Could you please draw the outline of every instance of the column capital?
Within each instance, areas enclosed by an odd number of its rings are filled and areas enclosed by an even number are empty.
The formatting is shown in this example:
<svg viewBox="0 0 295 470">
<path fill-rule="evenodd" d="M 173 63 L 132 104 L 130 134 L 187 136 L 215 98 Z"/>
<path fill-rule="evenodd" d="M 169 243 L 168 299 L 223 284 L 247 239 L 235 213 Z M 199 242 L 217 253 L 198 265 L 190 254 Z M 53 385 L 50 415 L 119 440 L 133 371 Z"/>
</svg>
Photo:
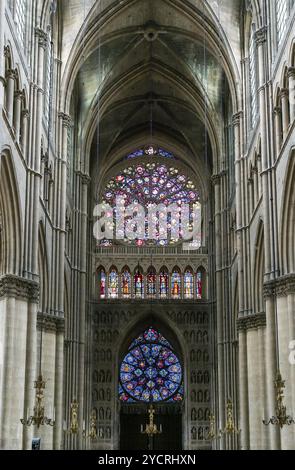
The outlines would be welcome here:
<svg viewBox="0 0 295 470">
<path fill-rule="evenodd" d="M 242 111 L 240 111 L 238 112 L 234 114 L 233 114 L 232 118 L 232 122 L 234 126 L 239 126 L 243 115 Z"/>
<path fill-rule="evenodd" d="M 65 320 L 63 316 L 57 316 L 46 314 L 47 313 L 38 312 L 37 317 L 37 328 L 44 331 L 57 333 L 58 332 L 64 332 L 65 328 Z"/>
<path fill-rule="evenodd" d="M 22 101 L 23 100 L 25 96 L 23 91 L 21 90 L 16 90 L 14 94 L 15 99 L 18 100 Z"/>
<path fill-rule="evenodd" d="M 295 80 L 295 67 L 289 67 L 288 69 L 288 73 L 287 73 L 289 78 L 294 78 Z"/>
<path fill-rule="evenodd" d="M 46 32 L 40 28 L 36 27 L 38 28 L 35 28 L 35 34 L 38 39 L 38 45 L 44 49 L 47 47 L 48 43 L 48 36 Z"/>
<path fill-rule="evenodd" d="M 286 88 L 284 88 L 280 90 L 280 97 L 283 98 L 288 98 L 289 94 L 289 90 Z"/>
<path fill-rule="evenodd" d="M 91 181 L 91 177 L 87 174 L 82 172 L 83 171 L 77 171 L 76 173 L 81 179 L 82 184 L 87 185 L 89 185 Z"/>
<path fill-rule="evenodd" d="M 211 180 L 211 181 L 214 187 L 215 186 L 220 184 L 221 177 L 221 173 L 217 174 L 212 175 Z"/>
<path fill-rule="evenodd" d="M 8 69 L 6 72 L 6 79 L 11 79 L 16 80 L 17 74 L 15 69 Z"/>
<path fill-rule="evenodd" d="M 249 315 L 244 317 L 240 317 L 237 321 L 237 328 L 239 332 L 262 328 L 266 327 L 266 314 L 264 313 L 258 313 L 260 314 Z"/>
<path fill-rule="evenodd" d="M 264 283 L 264 298 L 271 298 L 276 296 L 281 297 L 286 296 L 290 294 L 295 294 L 295 274 L 289 274 L 278 278 Z"/>
<path fill-rule="evenodd" d="M 30 117 L 30 113 L 28 109 L 24 109 L 23 111 L 22 109 L 22 117 L 26 119 L 28 119 Z"/>
<path fill-rule="evenodd" d="M 262 28 L 258 29 L 255 33 L 254 37 L 257 45 L 262 45 L 266 42 L 267 34 L 267 26 L 263 26 Z"/>
<path fill-rule="evenodd" d="M 69 128 L 71 128 L 73 124 L 72 119 L 68 114 L 61 112 L 60 113 L 59 111 L 58 116 L 62 121 L 63 126 Z"/>
<path fill-rule="evenodd" d="M 27 300 L 34 303 L 39 303 L 39 283 L 34 281 L 23 278 L 13 275 L 6 275 L 0 278 L 0 297 L 10 297 Z"/>
<path fill-rule="evenodd" d="M 273 111 L 274 113 L 274 115 L 279 116 L 281 116 L 282 112 L 281 108 L 278 106 L 276 106 Z"/>
<path fill-rule="evenodd" d="M 4 57 L 9 58 L 7 59 L 11 59 L 11 51 L 9 46 L 5 46 L 4 49 Z"/>
</svg>

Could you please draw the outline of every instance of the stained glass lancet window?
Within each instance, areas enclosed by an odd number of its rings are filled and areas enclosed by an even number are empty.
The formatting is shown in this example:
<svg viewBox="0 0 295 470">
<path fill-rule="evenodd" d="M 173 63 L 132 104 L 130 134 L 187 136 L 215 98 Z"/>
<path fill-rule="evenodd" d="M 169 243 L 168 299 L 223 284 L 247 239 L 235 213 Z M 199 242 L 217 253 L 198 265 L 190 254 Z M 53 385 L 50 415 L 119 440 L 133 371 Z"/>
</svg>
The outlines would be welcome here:
<svg viewBox="0 0 295 470">
<path fill-rule="evenodd" d="M 187 299 L 193 299 L 194 297 L 194 280 L 193 271 L 189 268 L 185 271 L 184 276 L 184 298 Z"/>
<path fill-rule="evenodd" d="M 159 279 L 159 290 L 160 298 L 167 298 L 168 296 L 168 284 L 169 280 L 168 271 L 166 268 L 162 268 L 160 272 Z"/>
<path fill-rule="evenodd" d="M 122 297 L 126 299 L 131 297 L 131 274 L 129 269 L 128 268 L 124 268 L 122 272 L 121 281 Z"/>
<path fill-rule="evenodd" d="M 105 299 L 106 297 L 106 274 L 103 268 L 102 268 L 98 270 L 98 278 L 99 294 L 99 298 L 101 299 Z"/>
<path fill-rule="evenodd" d="M 119 290 L 119 280 L 118 271 L 114 268 L 112 268 L 109 273 L 108 280 L 108 297 L 111 298 L 118 298 Z"/>
<path fill-rule="evenodd" d="M 205 273 L 203 268 L 199 268 L 196 275 L 196 295 L 198 300 L 200 300 L 204 298 L 204 293 Z"/>
<path fill-rule="evenodd" d="M 183 376 L 182 367 L 178 358 L 169 342 L 163 337 L 161 333 L 152 327 L 150 327 L 136 339 L 132 342 L 126 355 L 123 360 L 120 368 L 119 387 L 119 394 L 120 400 L 126 403 L 143 402 L 159 402 L 163 401 L 172 402 L 183 401 Z"/>
<path fill-rule="evenodd" d="M 180 299 L 181 297 L 181 274 L 179 269 L 177 268 L 175 268 L 172 273 L 171 280 L 171 294 L 172 298 L 176 299 Z"/>
<path fill-rule="evenodd" d="M 154 298 L 156 295 L 156 271 L 154 267 L 150 267 L 148 270 L 147 277 L 147 294 L 148 298 Z"/>
<path fill-rule="evenodd" d="M 134 279 L 134 290 L 135 298 L 143 298 L 144 296 L 144 280 L 142 272 L 143 271 L 139 268 L 137 268 L 135 272 Z"/>
</svg>

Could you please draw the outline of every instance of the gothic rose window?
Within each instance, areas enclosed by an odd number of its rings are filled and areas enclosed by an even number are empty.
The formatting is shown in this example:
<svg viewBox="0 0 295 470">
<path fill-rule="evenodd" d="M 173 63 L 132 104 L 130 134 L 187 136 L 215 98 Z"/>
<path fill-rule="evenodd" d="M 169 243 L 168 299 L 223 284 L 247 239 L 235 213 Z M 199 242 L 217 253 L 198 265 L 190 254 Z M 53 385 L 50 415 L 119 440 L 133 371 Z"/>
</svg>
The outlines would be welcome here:
<svg viewBox="0 0 295 470">
<path fill-rule="evenodd" d="M 178 358 L 169 342 L 164 338 L 160 332 L 151 327 L 131 343 L 127 354 L 124 358 L 120 369 L 119 392 L 120 400 L 126 403 L 141 402 L 159 402 L 163 401 L 172 402 L 183 401 L 183 378 L 182 367 Z"/>
<path fill-rule="evenodd" d="M 109 180 L 102 195 L 102 203 L 114 208 L 118 205 L 126 208 L 133 205 L 134 209 L 139 211 L 143 208 L 145 212 L 144 224 L 139 231 L 134 233 L 134 240 L 131 236 L 133 225 L 127 217 L 122 224 L 121 219 L 115 211 L 116 223 L 116 238 L 122 242 L 136 245 L 140 247 L 154 244 L 162 246 L 178 242 L 183 235 L 183 229 L 180 223 L 180 209 L 186 205 L 192 209 L 194 205 L 199 205 L 199 195 L 194 183 L 190 178 L 174 165 L 168 166 L 165 162 L 149 161 L 127 167 Z M 193 214 L 191 210 L 189 222 L 193 222 Z M 105 246 L 107 240 L 102 240 L 101 245 Z M 156 206 L 157 210 L 152 211 Z"/>
</svg>

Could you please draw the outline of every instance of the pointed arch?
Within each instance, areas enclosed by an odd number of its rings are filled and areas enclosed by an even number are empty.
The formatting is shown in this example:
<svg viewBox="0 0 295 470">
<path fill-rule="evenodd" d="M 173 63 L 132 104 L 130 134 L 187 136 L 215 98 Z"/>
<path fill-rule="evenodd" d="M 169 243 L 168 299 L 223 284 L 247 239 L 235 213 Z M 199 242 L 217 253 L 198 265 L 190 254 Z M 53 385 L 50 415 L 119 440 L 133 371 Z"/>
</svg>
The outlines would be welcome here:
<svg viewBox="0 0 295 470">
<path fill-rule="evenodd" d="M 286 274 L 295 272 L 295 247 L 294 243 L 295 231 L 295 194 L 294 190 L 295 184 L 295 150 L 292 149 L 289 159 L 289 163 L 286 170 L 285 184 L 283 194 L 281 210 L 280 233 L 279 239 L 281 244 L 280 249 L 281 256 L 280 257 L 281 274 Z"/>
<path fill-rule="evenodd" d="M 40 289 L 39 308 L 41 312 L 46 313 L 48 312 L 48 302 L 49 282 L 48 259 L 46 243 L 46 236 L 43 221 L 40 221 L 39 225 L 38 240 L 38 266 Z"/>
<path fill-rule="evenodd" d="M 0 256 L 0 274 L 9 274 L 22 275 L 22 227 L 20 203 L 18 186 L 11 154 L 9 149 L 6 149 L 1 152 L 0 161 L 0 208 L 1 232 L 0 241 L 1 239 Z"/>
<path fill-rule="evenodd" d="M 263 290 L 264 280 L 264 270 L 265 272 L 264 263 L 264 228 L 263 221 L 261 220 L 258 227 L 256 241 L 255 245 L 254 258 L 253 264 L 254 270 L 253 276 L 254 282 L 254 313 L 261 313 L 265 311 L 264 302 Z"/>
</svg>

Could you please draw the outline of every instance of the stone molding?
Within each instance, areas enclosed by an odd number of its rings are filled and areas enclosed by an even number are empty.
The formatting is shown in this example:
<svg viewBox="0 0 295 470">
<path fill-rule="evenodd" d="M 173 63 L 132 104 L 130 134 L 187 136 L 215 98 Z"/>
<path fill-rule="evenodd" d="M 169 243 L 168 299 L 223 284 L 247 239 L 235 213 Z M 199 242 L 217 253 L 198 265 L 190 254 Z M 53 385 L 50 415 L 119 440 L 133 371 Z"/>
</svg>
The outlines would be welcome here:
<svg viewBox="0 0 295 470">
<path fill-rule="evenodd" d="M 246 331 L 261 328 L 266 326 L 266 314 L 264 313 L 260 313 L 258 314 L 250 315 L 248 316 L 239 318 L 237 322 L 237 327 L 238 331 Z"/>
<path fill-rule="evenodd" d="M 39 303 L 39 284 L 35 281 L 30 280 L 13 275 L 5 275 L 0 278 L 0 297 L 13 297 L 18 299 L 27 300 L 34 303 Z"/>
<path fill-rule="evenodd" d="M 60 332 L 64 332 L 65 330 L 65 319 L 62 317 L 58 317 L 46 314 L 47 313 L 38 312 L 37 321 L 37 328 L 46 332 L 53 332 L 55 333 Z"/>
<path fill-rule="evenodd" d="M 270 298 L 276 296 L 283 297 L 281 296 L 286 296 L 290 294 L 295 294 L 295 273 L 289 274 L 281 277 L 275 280 L 268 281 L 264 285 L 264 298 Z"/>
</svg>

